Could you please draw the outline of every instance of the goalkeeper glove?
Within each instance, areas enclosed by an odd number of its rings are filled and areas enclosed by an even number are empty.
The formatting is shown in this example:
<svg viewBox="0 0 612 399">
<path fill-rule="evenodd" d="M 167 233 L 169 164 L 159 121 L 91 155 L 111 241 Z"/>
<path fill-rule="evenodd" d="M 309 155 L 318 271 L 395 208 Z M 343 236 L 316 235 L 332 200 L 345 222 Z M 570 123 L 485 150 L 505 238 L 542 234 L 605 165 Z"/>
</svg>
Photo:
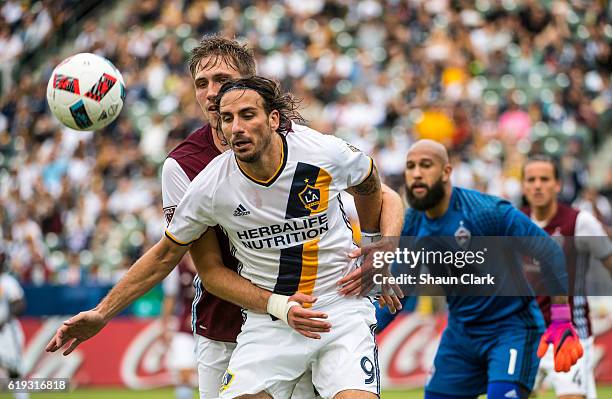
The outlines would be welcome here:
<svg viewBox="0 0 612 399">
<path fill-rule="evenodd" d="M 539 346 L 537 354 L 541 359 L 546 353 L 549 344 L 553 344 L 555 372 L 568 372 L 572 366 L 583 356 L 583 349 L 579 339 L 571 321 L 571 314 L 569 305 L 565 304 L 553 304 L 551 307 L 551 323 L 542 337 Z"/>
</svg>

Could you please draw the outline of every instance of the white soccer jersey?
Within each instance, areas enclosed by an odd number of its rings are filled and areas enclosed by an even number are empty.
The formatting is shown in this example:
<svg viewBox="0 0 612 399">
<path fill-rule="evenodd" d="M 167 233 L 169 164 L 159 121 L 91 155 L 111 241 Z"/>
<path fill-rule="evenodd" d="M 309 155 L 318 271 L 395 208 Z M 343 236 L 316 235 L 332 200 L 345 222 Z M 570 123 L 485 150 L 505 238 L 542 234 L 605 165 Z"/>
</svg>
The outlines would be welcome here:
<svg viewBox="0 0 612 399">
<path fill-rule="evenodd" d="M 352 238 L 352 232 L 343 209 L 339 194 L 345 189 L 361 184 L 372 172 L 372 160 L 360 151 L 337 137 L 324 135 L 309 128 L 294 124 L 292 132 L 282 136 L 283 152 L 281 166 L 269 181 L 259 181 L 247 175 L 238 165 L 234 155 L 231 151 L 218 156 L 193 181 L 179 205 L 165 234 L 178 244 L 187 245 L 197 239 L 211 226 L 220 225 L 228 235 L 237 259 L 241 262 L 240 274 L 259 287 L 289 296 L 297 291 L 318 296 L 335 292 L 337 280 L 355 267 L 346 255 L 355 247 Z"/>
</svg>

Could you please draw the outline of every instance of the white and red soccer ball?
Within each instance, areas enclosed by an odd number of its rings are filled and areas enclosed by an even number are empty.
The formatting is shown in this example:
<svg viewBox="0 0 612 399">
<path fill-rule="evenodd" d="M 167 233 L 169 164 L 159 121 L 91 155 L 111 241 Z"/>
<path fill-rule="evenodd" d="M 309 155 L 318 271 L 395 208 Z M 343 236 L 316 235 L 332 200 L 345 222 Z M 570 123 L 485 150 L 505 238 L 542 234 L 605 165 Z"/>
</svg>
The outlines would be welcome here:
<svg viewBox="0 0 612 399">
<path fill-rule="evenodd" d="M 73 129 L 91 131 L 103 128 L 115 119 L 122 109 L 126 91 L 124 82 L 121 74 L 110 61 L 102 57 L 89 53 L 80 53 L 64 59 L 54 70 L 47 85 L 47 101 L 52 112 L 62 124 Z"/>
</svg>

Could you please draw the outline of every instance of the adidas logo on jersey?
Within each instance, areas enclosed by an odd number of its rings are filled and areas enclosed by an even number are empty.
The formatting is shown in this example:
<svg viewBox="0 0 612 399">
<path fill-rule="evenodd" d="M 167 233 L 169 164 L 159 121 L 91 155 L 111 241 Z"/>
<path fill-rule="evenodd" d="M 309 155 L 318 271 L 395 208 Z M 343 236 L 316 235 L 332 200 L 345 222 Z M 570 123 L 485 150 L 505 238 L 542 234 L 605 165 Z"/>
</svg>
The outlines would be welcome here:
<svg viewBox="0 0 612 399">
<path fill-rule="evenodd" d="M 239 205 L 235 210 L 233 214 L 233 216 L 245 216 L 250 214 L 250 211 L 245 208 L 242 204 L 239 204 Z"/>
<path fill-rule="evenodd" d="M 511 399 L 515 399 L 519 397 L 516 390 L 514 389 L 510 391 L 506 393 L 505 393 L 504 397 Z"/>
</svg>

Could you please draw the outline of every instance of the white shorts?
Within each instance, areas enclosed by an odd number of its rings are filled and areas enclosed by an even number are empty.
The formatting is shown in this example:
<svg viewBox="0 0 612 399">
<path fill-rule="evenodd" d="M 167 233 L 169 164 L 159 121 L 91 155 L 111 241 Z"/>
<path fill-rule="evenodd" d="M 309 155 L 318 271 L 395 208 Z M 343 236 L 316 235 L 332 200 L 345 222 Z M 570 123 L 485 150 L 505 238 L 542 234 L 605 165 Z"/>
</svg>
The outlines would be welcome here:
<svg viewBox="0 0 612 399">
<path fill-rule="evenodd" d="M 232 343 L 212 340 L 208 338 L 196 335 L 196 351 L 198 375 L 198 383 L 200 395 L 200 399 L 213 399 L 218 397 L 221 386 L 222 378 L 229 364 L 230 358 L 237 343 Z"/>
<path fill-rule="evenodd" d="M 22 366 L 21 361 L 24 342 L 24 335 L 20 323 L 14 319 L 5 324 L 0 330 L 0 368 L 21 374 L 22 372 Z"/>
<path fill-rule="evenodd" d="M 546 382 L 550 383 L 557 396 L 572 395 L 582 395 L 589 399 L 594 399 L 597 397 L 593 364 L 593 336 L 586 339 L 580 339 L 584 350 L 584 354 L 570 370 L 569 372 L 556 372 L 554 369 L 554 361 L 552 344 L 548 349 L 546 355 L 541 359 L 536 380 L 536 388 Z"/>
<path fill-rule="evenodd" d="M 299 334 L 280 320 L 273 321 L 270 315 L 247 312 L 247 319 L 237 339 L 238 343 L 224 377 L 220 398 L 229 399 L 246 394 L 253 394 L 265 391 L 274 398 L 290 398 L 297 382 L 308 369 L 312 369 L 312 381 L 322 398 L 332 398 L 339 392 L 350 389 L 367 391 L 378 395 L 380 390 L 377 349 L 374 336 L 375 320 L 374 305 L 366 298 L 345 298 L 334 294 L 327 297 L 319 297 L 314 309 L 327 313 L 328 320 L 332 325 L 330 333 L 322 333 L 320 340 L 309 339 Z"/>
<path fill-rule="evenodd" d="M 198 372 L 198 382 L 200 394 L 200 399 L 213 399 L 218 397 L 222 382 L 223 376 L 229 365 L 231 355 L 237 343 L 231 343 L 211 340 L 211 339 L 196 335 L 196 348 Z M 312 374 L 309 369 L 298 383 L 292 396 L 293 399 L 311 399 L 315 397 L 314 390 L 312 383 Z"/>
<path fill-rule="evenodd" d="M 302 376 L 295 387 L 291 396 L 291 399 L 306 399 L 321 398 L 317 396 L 312 382 L 312 372 L 309 368 Z"/>
<path fill-rule="evenodd" d="M 192 334 L 181 332 L 174 332 L 168 354 L 166 357 L 166 366 L 169 370 L 174 371 L 189 369 L 196 369 L 195 342 Z"/>
</svg>

